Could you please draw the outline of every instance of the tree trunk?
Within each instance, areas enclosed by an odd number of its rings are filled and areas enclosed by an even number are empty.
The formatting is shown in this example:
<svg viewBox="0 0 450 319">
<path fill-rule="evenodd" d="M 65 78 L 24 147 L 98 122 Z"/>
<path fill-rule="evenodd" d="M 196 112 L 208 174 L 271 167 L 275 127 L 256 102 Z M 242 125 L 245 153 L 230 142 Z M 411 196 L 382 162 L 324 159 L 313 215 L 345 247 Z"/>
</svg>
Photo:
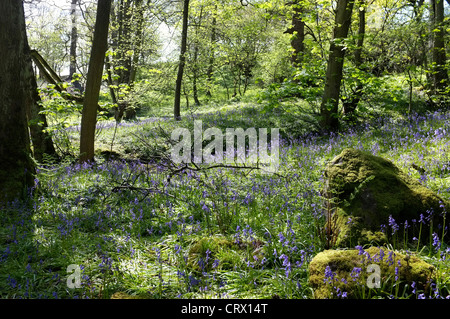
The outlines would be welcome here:
<svg viewBox="0 0 450 319">
<path fill-rule="evenodd" d="M 77 63 L 76 65 L 77 51 L 78 32 L 77 29 L 77 8 L 78 0 L 72 0 L 71 5 L 71 19 L 72 27 L 71 32 L 70 53 L 70 61 L 69 74 L 69 78 L 72 79 L 77 70 L 76 69 Z"/>
<path fill-rule="evenodd" d="M 198 51 L 199 51 L 198 47 L 198 43 L 195 43 L 194 51 L 193 72 L 193 94 L 194 102 L 196 106 L 200 106 L 201 103 L 200 102 L 198 96 L 198 88 L 197 83 L 199 74 L 198 67 Z"/>
<path fill-rule="evenodd" d="M 98 0 L 97 12 L 94 35 L 87 78 L 85 98 L 83 106 L 80 137 L 80 162 L 85 162 L 93 160 L 94 155 L 95 132 L 96 128 L 98 101 L 102 77 L 105 55 L 107 48 L 107 43 L 109 24 L 109 18 L 112 0 Z"/>
<path fill-rule="evenodd" d="M 330 51 L 326 74 L 326 79 L 323 97 L 320 109 L 321 117 L 321 127 L 326 131 L 335 131 L 339 130 L 339 118 L 338 109 L 343 68 L 345 53 L 345 44 L 343 43 L 348 34 L 349 27 L 351 23 L 351 18 L 354 2 L 354 0 L 338 0 L 337 5 L 333 38 L 330 44 Z"/>
<path fill-rule="evenodd" d="M 135 0 L 136 22 L 135 21 L 136 27 L 136 34 L 134 44 L 134 52 L 131 66 L 130 79 L 130 84 L 133 84 L 136 78 L 137 68 L 139 62 L 139 58 L 141 54 L 143 42 L 144 32 L 144 15 L 143 0 Z"/>
<path fill-rule="evenodd" d="M 44 154 L 54 159 L 58 158 L 58 156 L 55 149 L 50 135 L 45 130 L 48 126 L 46 116 L 42 113 L 43 109 L 41 105 L 41 99 L 39 95 L 36 79 L 32 63 L 31 51 L 28 42 L 25 23 L 22 26 L 22 35 L 24 39 L 27 53 L 25 66 L 27 70 L 25 72 L 29 89 L 29 93 L 26 100 L 26 106 L 28 122 L 32 144 L 33 156 L 36 161 L 41 162 L 44 158 Z"/>
<path fill-rule="evenodd" d="M 359 12 L 359 23 L 357 41 L 357 46 L 354 54 L 355 66 L 359 69 L 362 64 L 362 52 L 364 40 L 365 33 L 366 17 L 366 13 L 364 5 L 364 1 L 361 1 L 361 6 Z M 363 90 L 363 86 L 361 81 L 358 78 L 356 87 L 347 99 L 344 101 L 343 106 L 344 114 L 348 117 L 349 121 L 353 119 L 355 111 L 361 98 Z"/>
<path fill-rule="evenodd" d="M 39 95 L 36 80 L 30 59 L 30 63 L 28 62 L 26 67 L 30 69 L 26 73 L 29 78 L 27 81 L 30 89 L 26 104 L 28 121 L 33 148 L 33 154 L 36 161 L 41 162 L 44 158 L 44 154 L 54 159 L 59 158 L 54 147 L 51 136 L 45 130 L 48 126 L 46 116 L 42 114 L 41 99 Z"/>
<path fill-rule="evenodd" d="M 189 0 L 184 0 L 183 19 L 182 35 L 181 44 L 181 49 L 179 61 L 178 71 L 177 75 L 175 92 L 174 111 L 174 116 L 175 120 L 181 120 L 180 107 L 181 100 L 182 80 L 184 71 L 185 63 L 185 59 L 186 59 L 185 55 L 187 47 L 188 20 L 189 14 Z"/>
<path fill-rule="evenodd" d="M 199 39 L 198 41 L 199 36 L 198 32 L 201 25 L 202 25 L 203 11 L 203 6 L 202 6 L 199 14 L 199 18 L 197 22 L 196 23 L 195 36 L 195 40 L 193 44 L 192 45 L 194 46 L 193 53 L 193 66 L 192 70 L 193 82 L 193 94 L 194 102 L 196 106 L 200 106 L 200 102 L 198 96 L 198 88 L 197 84 L 199 75 L 199 67 L 198 63 L 199 49 Z"/>
<path fill-rule="evenodd" d="M 433 64 L 433 89 L 435 94 L 442 94 L 444 93 L 448 83 L 448 74 L 445 66 L 446 62 L 445 34 L 443 22 L 444 22 L 444 0 L 431 0 L 432 18 L 433 49 L 432 48 Z"/>
<path fill-rule="evenodd" d="M 111 25 L 113 26 L 111 35 L 112 43 L 111 47 L 114 52 L 112 58 L 108 59 L 107 65 L 108 73 L 108 83 L 113 101 L 116 106 L 114 110 L 115 121 L 120 122 L 125 115 L 125 119 L 133 119 L 136 115 L 136 111 L 134 107 L 130 107 L 131 103 L 129 98 L 133 91 L 137 70 L 137 66 L 142 48 L 144 24 L 144 7 L 143 0 L 120 0 L 117 7 L 113 9 Z M 113 71 L 117 77 L 113 82 L 112 77 Z"/>
<path fill-rule="evenodd" d="M 303 10 L 302 6 L 299 2 L 299 0 L 295 0 L 293 4 L 293 10 L 294 12 L 292 20 L 292 27 L 285 32 L 292 35 L 291 40 L 291 45 L 294 52 L 291 57 L 291 61 L 294 66 L 301 64 L 303 60 L 304 49 L 305 29 L 305 24 L 301 16 Z"/>
<path fill-rule="evenodd" d="M 209 63 L 207 71 L 207 85 L 206 96 L 210 98 L 212 95 L 211 91 L 212 87 L 213 67 L 214 69 L 215 54 L 216 32 L 217 20 L 216 16 L 217 12 L 217 4 L 216 4 L 213 12 L 213 16 L 211 30 L 210 46 L 210 50 Z"/>
<path fill-rule="evenodd" d="M 27 188 L 33 185 L 35 169 L 31 156 L 30 142 L 28 130 L 26 108 L 27 102 L 31 94 L 31 89 L 29 80 L 32 69 L 31 60 L 25 34 L 25 19 L 22 1 L 12 0 L 1 0 L 0 5 L 0 51 L 2 55 L 0 62 L 0 188 L 0 202 L 7 202 L 26 194 Z"/>
</svg>

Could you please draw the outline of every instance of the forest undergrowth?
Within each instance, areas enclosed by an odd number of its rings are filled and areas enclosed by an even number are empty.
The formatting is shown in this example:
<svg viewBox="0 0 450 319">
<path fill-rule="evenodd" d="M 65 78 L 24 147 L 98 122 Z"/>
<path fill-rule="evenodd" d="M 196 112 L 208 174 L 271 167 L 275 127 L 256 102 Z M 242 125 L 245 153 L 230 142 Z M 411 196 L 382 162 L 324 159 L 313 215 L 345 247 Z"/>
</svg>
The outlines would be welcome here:
<svg viewBox="0 0 450 319">
<path fill-rule="evenodd" d="M 450 199 L 450 112 L 436 112 L 403 116 L 379 116 L 363 123 L 357 128 L 326 136 L 315 134 L 292 136 L 283 131 L 280 149 L 280 166 L 277 174 L 263 174 L 259 171 L 223 167 L 202 171 L 188 170 L 172 175 L 158 161 L 152 161 L 160 127 L 169 131 L 177 126 L 189 125 L 191 118 L 178 123 L 166 118 L 127 123 L 118 127 L 104 125 L 97 137 L 98 156 L 95 163 L 81 165 L 71 160 L 56 164 L 43 164 L 39 167 L 33 188 L 28 190 L 27 201 L 14 201 L 1 207 L 0 224 L 0 298 L 109 298 L 118 292 L 141 298 L 315 298 L 308 281 L 308 264 L 314 256 L 326 248 L 322 232 L 325 222 L 322 193 L 324 165 L 345 148 L 357 148 L 389 159 L 407 173 L 446 199 Z M 448 246 L 435 236 L 425 247 L 403 247 L 437 267 L 438 275 L 428 296 L 410 286 L 402 292 L 374 290 L 370 298 L 444 298 L 450 295 Z M 259 113 L 254 105 L 238 103 L 234 109 L 198 115 L 205 127 L 269 127 L 278 123 L 268 120 L 268 115 Z M 73 281 L 74 269 L 79 270 L 80 282 Z M 64 132 L 75 132 L 73 127 Z"/>
</svg>

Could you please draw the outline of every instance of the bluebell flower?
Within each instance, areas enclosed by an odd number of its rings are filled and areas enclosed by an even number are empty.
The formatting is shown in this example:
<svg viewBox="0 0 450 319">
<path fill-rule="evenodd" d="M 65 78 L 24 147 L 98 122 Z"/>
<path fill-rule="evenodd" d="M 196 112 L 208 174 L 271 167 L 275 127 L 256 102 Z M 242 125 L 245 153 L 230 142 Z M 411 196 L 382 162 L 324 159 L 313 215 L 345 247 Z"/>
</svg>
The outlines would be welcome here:
<svg viewBox="0 0 450 319">
<path fill-rule="evenodd" d="M 425 223 L 424 216 L 423 214 L 420 214 L 419 223 Z"/>
<path fill-rule="evenodd" d="M 209 261 L 211 252 L 209 249 L 209 247 L 206 251 L 206 258 L 205 262 L 207 263 Z"/>
<path fill-rule="evenodd" d="M 387 261 L 389 266 L 390 266 L 394 263 L 393 256 L 395 256 L 395 253 L 393 251 L 389 251 L 388 256 L 388 257 Z"/>
<path fill-rule="evenodd" d="M 325 271 L 324 279 L 324 283 L 330 283 L 334 280 L 335 276 L 335 273 L 331 270 L 330 266 L 327 265 Z"/>
<path fill-rule="evenodd" d="M 360 245 L 356 246 L 355 248 L 359 250 L 358 256 L 359 255 L 363 255 L 365 252 L 362 246 Z"/>
<path fill-rule="evenodd" d="M 378 261 L 383 261 L 383 259 L 385 255 L 384 251 L 381 247 L 380 249 Z"/>
<path fill-rule="evenodd" d="M 280 232 L 278 235 L 280 243 L 281 243 L 283 247 L 287 246 L 289 244 L 289 240 L 287 239 L 286 238 L 283 234 L 283 233 Z"/>
<path fill-rule="evenodd" d="M 17 284 L 17 280 L 13 278 L 9 275 L 8 276 L 8 283 L 11 288 L 16 288 Z"/>
<path fill-rule="evenodd" d="M 392 231 L 392 235 L 393 235 L 398 231 L 399 227 L 392 216 L 393 215 L 390 215 L 388 220 L 389 222 L 389 226 L 391 227 Z"/>
<path fill-rule="evenodd" d="M 433 244 L 432 244 L 436 251 L 440 249 L 441 245 L 441 243 L 439 239 L 439 237 L 435 231 L 432 235 L 433 239 Z"/>
<path fill-rule="evenodd" d="M 362 268 L 358 267 L 354 267 L 351 273 L 351 278 L 352 276 L 353 281 L 356 281 L 359 277 L 361 273 Z"/>
<path fill-rule="evenodd" d="M 285 273 L 286 277 L 288 277 L 291 271 L 291 263 L 289 261 L 289 257 L 284 254 L 283 254 L 278 258 L 283 261 L 283 262 L 282 266 L 285 267 Z"/>
</svg>

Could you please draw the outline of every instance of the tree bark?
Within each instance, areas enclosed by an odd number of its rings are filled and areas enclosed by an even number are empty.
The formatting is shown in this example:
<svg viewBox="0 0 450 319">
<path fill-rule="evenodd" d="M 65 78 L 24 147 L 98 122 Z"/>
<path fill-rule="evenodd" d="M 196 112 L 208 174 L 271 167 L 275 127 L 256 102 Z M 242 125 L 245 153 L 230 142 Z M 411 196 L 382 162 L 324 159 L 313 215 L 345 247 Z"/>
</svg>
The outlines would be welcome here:
<svg viewBox="0 0 450 319">
<path fill-rule="evenodd" d="M 182 82 L 185 64 L 186 59 L 187 39 L 188 28 L 189 8 L 189 0 L 184 0 L 183 17 L 182 37 L 181 42 L 181 49 L 179 61 L 178 71 L 177 75 L 175 92 L 174 109 L 174 116 L 175 120 L 181 120 L 180 108 L 181 98 Z"/>
<path fill-rule="evenodd" d="M 343 68 L 345 53 L 345 48 L 344 41 L 348 34 L 348 32 L 351 22 L 351 18 L 354 2 L 354 0 L 338 0 L 337 5 L 333 38 L 330 44 L 330 49 L 329 58 L 327 66 L 325 86 L 320 110 L 321 118 L 320 124 L 323 130 L 328 131 L 335 131 L 339 130 L 339 118 L 338 109 Z"/>
<path fill-rule="evenodd" d="M 78 34 L 77 27 L 77 14 L 76 7 L 77 9 L 78 0 L 72 0 L 71 5 L 71 21 L 72 23 L 70 49 L 70 59 L 69 76 L 70 80 L 76 72 L 76 68 L 77 64 L 76 65 L 77 49 Z"/>
<path fill-rule="evenodd" d="M 433 49 L 432 48 L 433 64 L 433 89 L 435 94 L 442 94 L 444 93 L 448 83 L 448 74 L 445 66 L 446 62 L 445 33 L 443 23 L 444 21 L 444 0 L 431 0 L 432 18 Z"/>
<path fill-rule="evenodd" d="M 294 66 L 301 64 L 303 60 L 304 49 L 305 29 L 305 24 L 302 19 L 301 15 L 303 11 L 302 5 L 300 4 L 299 0 L 295 0 L 293 4 L 292 3 L 294 13 L 292 20 L 292 27 L 285 32 L 292 35 L 291 42 L 291 46 L 294 51 L 291 57 L 291 61 Z"/>
<path fill-rule="evenodd" d="M 32 160 L 26 110 L 27 101 L 31 95 L 31 88 L 29 79 L 32 66 L 26 39 L 25 28 L 25 19 L 22 1 L 12 0 L 1 0 L 0 5 L 0 50 L 1 54 L 0 65 L 0 191 L 0 202 L 7 202 L 26 194 L 27 188 L 33 185 L 34 180 L 35 166 Z"/>
<path fill-rule="evenodd" d="M 25 57 L 26 79 L 29 93 L 26 99 L 26 106 L 28 122 L 32 144 L 32 152 L 35 160 L 41 163 L 44 158 L 44 154 L 56 160 L 58 157 L 52 141 L 52 139 L 49 133 L 44 130 L 48 127 L 46 116 L 42 113 L 43 109 L 41 105 L 41 99 L 39 95 L 36 79 L 32 63 L 32 54 L 28 42 L 27 33 L 25 24 L 23 24 L 21 29 L 23 38 L 25 42 L 25 49 L 27 53 Z"/>
<path fill-rule="evenodd" d="M 196 106 L 200 106 L 201 103 L 200 102 L 198 96 L 198 88 L 197 83 L 199 74 L 198 61 L 198 51 L 199 51 L 198 47 L 198 43 L 195 43 L 194 52 L 193 71 L 193 94 L 194 102 Z"/>
<path fill-rule="evenodd" d="M 139 58 L 141 54 L 143 42 L 144 32 L 144 15 L 143 0 L 135 0 L 136 30 L 136 34 L 134 44 L 134 52 L 131 66 L 130 83 L 133 84 L 136 78 L 137 68 L 139 62 Z"/>
<path fill-rule="evenodd" d="M 359 12 L 358 34 L 357 39 L 357 46 L 354 53 L 354 58 L 355 66 L 360 69 L 362 62 L 362 51 L 364 42 L 366 21 L 366 13 L 364 5 L 364 1 L 361 1 L 361 6 Z M 343 106 L 344 114 L 351 120 L 353 119 L 355 111 L 361 98 L 363 90 L 363 84 L 358 78 L 356 87 L 347 99 L 344 101 Z"/>
<path fill-rule="evenodd" d="M 198 20 L 196 23 L 195 36 L 195 40 L 193 44 L 193 58 L 192 65 L 193 63 L 192 70 L 193 94 L 194 102 L 196 106 L 200 106 L 201 103 L 200 103 L 198 95 L 198 86 L 197 84 L 199 76 L 199 64 L 198 60 L 199 52 L 199 39 L 198 41 L 199 36 L 198 31 L 202 24 L 203 14 L 203 6 L 202 6 L 200 11 Z"/>
<path fill-rule="evenodd" d="M 125 115 L 126 120 L 134 118 L 136 114 L 135 108 L 130 107 L 129 97 L 134 88 L 134 83 L 137 71 L 137 67 L 141 53 L 143 40 L 144 7 L 143 0 L 120 0 L 116 9 L 112 14 L 113 19 L 111 23 L 113 27 L 112 37 L 112 45 L 111 47 L 115 54 L 107 60 L 108 76 L 108 82 L 114 104 L 116 104 L 114 118 L 119 123 Z M 112 76 L 113 71 L 117 75 L 117 79 L 113 81 Z"/>
<path fill-rule="evenodd" d="M 28 83 L 30 90 L 26 104 L 28 121 L 33 149 L 33 154 L 36 161 L 41 162 L 46 155 L 54 159 L 58 158 L 51 136 L 45 130 L 48 126 L 46 116 L 42 113 L 43 109 L 41 105 L 41 99 L 39 95 L 35 75 L 31 64 L 31 58 L 28 58 L 30 61 L 27 65 L 28 70 L 26 73 L 28 77 Z"/>
<path fill-rule="evenodd" d="M 216 35 L 217 17 L 216 19 L 217 11 L 217 3 L 214 8 L 213 15 L 211 29 L 210 46 L 210 50 L 209 63 L 207 71 L 207 85 L 206 96 L 210 98 L 212 97 L 212 91 L 211 93 L 212 85 L 212 80 L 214 67 L 215 55 Z"/>
<path fill-rule="evenodd" d="M 109 18 L 112 0 L 99 0 L 98 3 L 94 35 L 88 72 L 86 86 L 86 90 L 82 114 L 80 138 L 80 162 L 92 161 L 94 157 L 95 132 L 96 128 L 98 101 L 102 78 L 105 55 L 107 48 L 107 43 L 109 24 Z"/>
</svg>

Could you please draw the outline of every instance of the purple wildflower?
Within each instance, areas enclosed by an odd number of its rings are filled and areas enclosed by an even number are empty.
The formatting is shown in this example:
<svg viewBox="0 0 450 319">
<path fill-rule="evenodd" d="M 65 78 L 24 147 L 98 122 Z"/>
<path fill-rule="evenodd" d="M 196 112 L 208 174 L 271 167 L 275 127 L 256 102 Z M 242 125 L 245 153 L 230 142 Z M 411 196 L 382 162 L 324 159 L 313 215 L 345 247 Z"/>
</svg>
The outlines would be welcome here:
<svg viewBox="0 0 450 319">
<path fill-rule="evenodd" d="M 398 231 L 399 227 L 395 221 L 395 220 L 392 216 L 391 214 L 389 217 L 389 226 L 391 227 L 392 231 L 392 235 L 393 235 Z"/>
<path fill-rule="evenodd" d="M 324 279 L 324 283 L 330 283 L 334 280 L 335 276 L 335 273 L 331 270 L 330 266 L 326 266 Z"/>
<path fill-rule="evenodd" d="M 439 236 L 435 233 L 434 232 L 432 236 L 433 238 L 433 248 L 434 246 L 437 252 L 439 250 L 441 246 L 441 241 L 440 243 Z"/>
<path fill-rule="evenodd" d="M 354 267 L 351 273 L 352 280 L 355 281 L 359 278 L 362 269 L 359 267 Z"/>
<path fill-rule="evenodd" d="M 286 277 L 288 277 L 291 271 L 291 263 L 289 261 L 289 257 L 284 254 L 283 254 L 278 258 L 283 261 L 283 262 L 282 266 L 285 267 L 285 273 Z"/>
</svg>

